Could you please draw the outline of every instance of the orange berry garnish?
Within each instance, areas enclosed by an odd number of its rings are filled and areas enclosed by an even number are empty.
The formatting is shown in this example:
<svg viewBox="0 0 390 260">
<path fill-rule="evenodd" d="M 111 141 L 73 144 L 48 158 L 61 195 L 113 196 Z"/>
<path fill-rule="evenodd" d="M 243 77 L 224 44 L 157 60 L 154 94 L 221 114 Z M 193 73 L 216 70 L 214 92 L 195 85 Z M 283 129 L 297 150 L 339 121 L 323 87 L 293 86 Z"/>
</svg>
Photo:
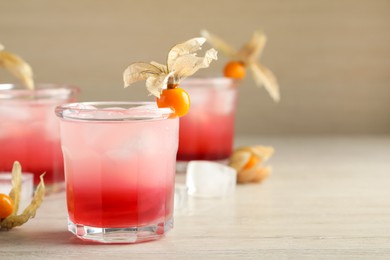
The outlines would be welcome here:
<svg viewBox="0 0 390 260">
<path fill-rule="evenodd" d="M 9 216 L 13 211 L 14 205 L 12 200 L 9 196 L 4 194 L 0 194 L 0 219 L 3 219 Z"/>
<path fill-rule="evenodd" d="M 174 111 L 175 116 L 181 117 L 188 113 L 190 105 L 190 99 L 188 93 L 184 90 L 175 86 L 174 86 L 163 90 L 159 98 L 156 99 L 157 105 L 160 108 L 164 108 L 168 107 L 173 109 Z"/>
<path fill-rule="evenodd" d="M 229 78 L 238 79 L 243 79 L 245 76 L 246 75 L 245 66 L 242 62 L 236 61 L 231 61 L 227 63 L 224 69 L 224 76 Z"/>
<path fill-rule="evenodd" d="M 256 165 L 259 161 L 259 158 L 256 156 L 252 154 L 247 163 L 246 164 L 243 169 L 245 169 L 243 170 L 249 169 Z"/>
</svg>

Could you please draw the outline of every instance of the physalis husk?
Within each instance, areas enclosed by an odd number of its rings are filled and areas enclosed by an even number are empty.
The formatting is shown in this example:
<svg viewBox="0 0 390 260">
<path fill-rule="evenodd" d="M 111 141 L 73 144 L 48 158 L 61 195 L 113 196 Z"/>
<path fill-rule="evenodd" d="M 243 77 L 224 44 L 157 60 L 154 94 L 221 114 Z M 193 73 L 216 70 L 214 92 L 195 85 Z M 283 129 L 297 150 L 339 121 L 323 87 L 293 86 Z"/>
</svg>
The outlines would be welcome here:
<svg viewBox="0 0 390 260">
<path fill-rule="evenodd" d="M 12 227 L 20 226 L 27 222 L 31 218 L 35 217 L 36 211 L 40 206 L 43 200 L 45 193 L 45 187 L 43 178 L 44 174 L 40 175 L 40 182 L 35 191 L 33 198 L 31 202 L 24 210 L 21 215 L 17 215 L 19 207 L 21 197 L 22 177 L 22 170 L 21 166 L 19 162 L 15 161 L 13 166 L 12 173 L 12 188 L 9 195 L 12 200 L 14 204 L 13 212 L 9 216 L 4 219 L 0 219 L 0 229 L 4 229 L 6 230 L 14 228 Z"/>
<path fill-rule="evenodd" d="M 249 41 L 238 51 L 219 37 L 204 30 L 201 33 L 213 47 L 224 54 L 232 60 L 236 60 L 242 63 L 246 67 L 250 69 L 252 73 L 253 77 L 255 81 L 257 86 L 264 86 L 267 91 L 274 101 L 278 102 L 280 99 L 279 87 L 276 78 L 270 70 L 256 60 L 260 59 L 259 58 L 264 48 L 266 42 L 266 38 L 265 34 L 259 31 L 255 31 L 250 41 Z"/>
<path fill-rule="evenodd" d="M 158 63 L 153 61 L 149 63 L 145 62 L 139 62 L 129 65 L 123 73 L 123 77 L 125 88 L 137 81 L 146 80 L 146 87 L 150 94 L 158 98 L 159 98 L 162 91 L 167 88 L 168 85 L 178 85 L 181 79 L 192 75 L 201 68 L 207 68 L 213 60 L 217 60 L 217 51 L 214 49 L 207 50 L 204 57 L 198 57 L 196 53 L 207 40 L 204 38 L 200 37 L 198 38 L 194 38 L 182 43 L 176 45 L 169 51 L 166 65 Z"/>
<path fill-rule="evenodd" d="M 3 68 L 12 74 L 17 78 L 29 89 L 34 89 L 34 85 L 32 69 L 28 63 L 18 56 L 12 53 L 8 52 L 4 50 L 4 46 L 0 43 L 0 68 Z"/>
<path fill-rule="evenodd" d="M 233 153 L 229 159 L 229 166 L 237 170 L 237 182 L 240 183 L 256 182 L 260 182 L 270 175 L 272 168 L 263 164 L 266 161 L 272 156 L 274 152 L 274 148 L 269 146 L 264 146 L 259 145 L 255 146 L 248 146 L 237 148 Z"/>
</svg>

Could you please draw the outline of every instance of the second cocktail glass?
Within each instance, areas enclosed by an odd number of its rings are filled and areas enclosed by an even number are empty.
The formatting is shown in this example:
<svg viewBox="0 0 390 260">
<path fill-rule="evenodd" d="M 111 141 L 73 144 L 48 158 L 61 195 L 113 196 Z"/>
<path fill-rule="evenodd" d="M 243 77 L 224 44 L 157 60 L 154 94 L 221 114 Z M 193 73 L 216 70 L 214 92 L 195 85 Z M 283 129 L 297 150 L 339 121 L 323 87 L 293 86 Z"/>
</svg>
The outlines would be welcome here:
<svg viewBox="0 0 390 260">
<path fill-rule="evenodd" d="M 172 118 L 172 110 L 168 108 L 157 108 L 155 103 L 107 102 L 90 102 L 63 105 L 56 109 L 56 113 L 60 118 L 62 150 L 64 154 L 68 216 L 69 221 L 68 229 L 77 236 L 82 239 L 106 243 L 135 243 L 159 238 L 172 228 L 175 170 L 175 162 L 178 144 L 178 136 L 179 118 Z"/>
<path fill-rule="evenodd" d="M 185 171 L 187 162 L 193 160 L 225 161 L 232 153 L 234 137 L 234 127 L 237 99 L 238 91 L 237 87 L 238 81 L 221 77 L 216 78 L 190 78 L 182 81 L 181 87 L 187 91 L 191 98 L 191 107 L 189 113 L 180 119 L 179 146 L 177 158 L 178 162 L 177 171 Z"/>
<path fill-rule="evenodd" d="M 24 86 L 12 84 L 0 84 L 0 171 L 11 171 L 14 161 L 19 161 L 25 172 L 30 172 L 34 174 L 34 184 L 37 185 L 41 174 L 45 173 L 44 179 L 48 193 L 63 190 L 64 182 L 64 172 L 63 161 L 60 144 L 59 127 L 59 123 L 53 112 L 56 106 L 66 103 L 73 102 L 78 91 L 78 88 L 67 85 L 57 84 L 37 84 L 36 89 L 32 90 L 26 89 Z"/>
</svg>

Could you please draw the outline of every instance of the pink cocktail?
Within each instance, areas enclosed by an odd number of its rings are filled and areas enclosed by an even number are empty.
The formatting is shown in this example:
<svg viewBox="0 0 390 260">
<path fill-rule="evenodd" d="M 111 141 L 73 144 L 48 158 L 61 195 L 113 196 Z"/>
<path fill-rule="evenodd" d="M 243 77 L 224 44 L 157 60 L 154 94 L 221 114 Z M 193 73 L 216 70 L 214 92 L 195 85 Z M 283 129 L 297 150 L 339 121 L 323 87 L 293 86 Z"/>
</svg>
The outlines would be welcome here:
<svg viewBox="0 0 390 260">
<path fill-rule="evenodd" d="M 158 109 L 154 103 L 106 102 L 68 104 L 57 108 L 56 113 L 60 117 L 62 150 L 64 154 L 68 215 L 69 220 L 68 229 L 77 236 L 83 239 L 107 243 L 132 243 L 155 239 L 159 238 L 172 228 L 175 168 L 175 161 L 178 144 L 178 119 L 169 118 L 172 112 L 170 109 Z"/>
<path fill-rule="evenodd" d="M 225 78 L 190 78 L 183 81 L 180 86 L 189 93 L 191 101 L 191 105 L 189 113 L 180 119 L 179 146 L 177 160 L 183 162 L 193 160 L 211 160 L 215 161 L 224 160 L 230 156 L 233 147 L 234 127 L 237 97 L 237 82 L 233 80 Z"/>
<path fill-rule="evenodd" d="M 57 119 L 53 112 L 56 106 L 71 101 L 77 92 L 76 88 L 61 85 L 43 84 L 38 85 L 35 90 L 28 90 L 23 87 L 11 84 L 0 84 L 0 171 L 10 171 L 15 160 L 21 163 L 24 172 L 30 172 L 34 174 L 34 182 L 37 186 L 40 174 L 45 173 L 45 183 L 49 192 L 57 191 L 63 188 L 64 178 L 63 158 L 60 145 L 59 126 Z"/>
</svg>

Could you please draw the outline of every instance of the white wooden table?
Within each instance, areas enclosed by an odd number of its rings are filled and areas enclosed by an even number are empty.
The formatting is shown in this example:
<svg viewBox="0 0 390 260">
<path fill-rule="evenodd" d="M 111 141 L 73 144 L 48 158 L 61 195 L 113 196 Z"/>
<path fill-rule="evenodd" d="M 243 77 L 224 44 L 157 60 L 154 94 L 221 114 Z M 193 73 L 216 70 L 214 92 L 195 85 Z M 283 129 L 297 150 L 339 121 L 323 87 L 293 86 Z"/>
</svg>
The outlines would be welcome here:
<svg viewBox="0 0 390 260">
<path fill-rule="evenodd" d="M 0 259 L 131 259 L 348 259 L 352 258 L 367 259 L 390 259 L 390 137 L 366 137 L 333 137 L 267 138 L 245 137 L 237 138 L 236 145 L 249 144 L 267 144 L 275 146 L 277 152 L 270 163 L 274 166 L 274 174 L 262 184 L 244 185 L 238 186 L 235 195 L 224 199 L 190 199 L 187 209 L 175 216 L 175 228 L 161 240 L 136 245 L 103 245 L 89 244 L 79 240 L 66 230 L 66 210 L 64 193 L 46 198 L 36 217 L 24 226 L 7 232 L 0 232 Z M 183 182 L 184 176 L 177 177 L 177 182 Z"/>
</svg>

